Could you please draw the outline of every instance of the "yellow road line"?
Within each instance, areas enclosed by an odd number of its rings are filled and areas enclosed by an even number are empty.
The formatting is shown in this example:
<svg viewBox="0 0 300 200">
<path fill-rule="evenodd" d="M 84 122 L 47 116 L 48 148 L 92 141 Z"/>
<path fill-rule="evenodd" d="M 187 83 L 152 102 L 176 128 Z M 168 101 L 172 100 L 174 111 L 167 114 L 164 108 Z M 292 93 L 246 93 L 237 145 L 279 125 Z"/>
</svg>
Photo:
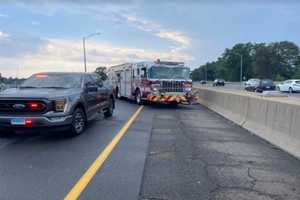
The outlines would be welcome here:
<svg viewBox="0 0 300 200">
<path fill-rule="evenodd" d="M 65 200 L 77 200 L 80 195 L 97 172 L 111 153 L 115 147 L 119 142 L 136 119 L 139 115 L 143 109 L 143 106 L 140 106 L 136 112 L 135 112 L 112 140 L 98 156 L 96 159 L 82 176 L 69 192 L 64 199 Z"/>
</svg>

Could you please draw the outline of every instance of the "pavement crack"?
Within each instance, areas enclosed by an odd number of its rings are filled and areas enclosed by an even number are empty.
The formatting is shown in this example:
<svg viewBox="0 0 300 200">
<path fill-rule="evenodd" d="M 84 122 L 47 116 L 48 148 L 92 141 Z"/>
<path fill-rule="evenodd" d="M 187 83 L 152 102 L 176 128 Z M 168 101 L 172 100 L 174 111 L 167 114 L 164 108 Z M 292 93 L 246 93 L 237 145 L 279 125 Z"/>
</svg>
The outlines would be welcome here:
<svg viewBox="0 0 300 200">
<path fill-rule="evenodd" d="M 257 181 L 258 181 L 255 177 L 251 175 L 250 170 L 251 170 L 249 166 L 247 172 L 248 177 L 252 180 L 250 182 L 252 186 L 251 187 L 252 191 L 253 190 L 255 186 Z"/>
<path fill-rule="evenodd" d="M 139 199 L 142 200 L 169 200 L 167 198 L 155 197 L 147 197 L 143 196 Z"/>
<path fill-rule="evenodd" d="M 243 187 L 230 187 L 218 185 L 215 189 L 210 191 L 210 193 L 209 200 L 213 200 L 215 199 L 213 195 L 216 193 L 223 191 L 234 190 L 242 191 L 247 192 L 253 192 L 258 194 L 259 195 L 267 197 L 271 199 L 277 200 L 276 199 L 280 198 L 280 196 L 278 195 L 276 195 L 268 193 L 263 192 L 256 190 Z"/>
</svg>

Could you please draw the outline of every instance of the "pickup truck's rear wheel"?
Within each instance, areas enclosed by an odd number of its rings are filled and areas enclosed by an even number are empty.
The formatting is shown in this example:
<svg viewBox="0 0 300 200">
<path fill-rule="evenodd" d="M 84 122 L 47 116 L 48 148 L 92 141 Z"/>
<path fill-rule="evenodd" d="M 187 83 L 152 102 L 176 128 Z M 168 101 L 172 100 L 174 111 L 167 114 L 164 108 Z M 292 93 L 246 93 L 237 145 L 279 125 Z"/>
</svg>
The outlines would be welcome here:
<svg viewBox="0 0 300 200">
<path fill-rule="evenodd" d="M 83 133 L 86 127 L 86 117 L 84 112 L 81 108 L 77 108 L 77 110 L 76 108 L 73 114 L 73 119 L 71 127 L 71 134 L 74 135 L 79 135 Z"/>
</svg>

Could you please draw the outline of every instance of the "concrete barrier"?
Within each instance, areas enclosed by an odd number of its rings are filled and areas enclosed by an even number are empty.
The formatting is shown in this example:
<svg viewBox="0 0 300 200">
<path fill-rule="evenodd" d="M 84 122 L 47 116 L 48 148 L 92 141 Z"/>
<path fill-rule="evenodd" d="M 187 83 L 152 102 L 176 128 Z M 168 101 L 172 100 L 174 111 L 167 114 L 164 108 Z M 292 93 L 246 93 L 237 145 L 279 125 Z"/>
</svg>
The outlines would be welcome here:
<svg viewBox="0 0 300 200">
<path fill-rule="evenodd" d="M 205 88 L 195 88 L 195 93 L 198 97 L 200 103 L 220 114 L 226 118 L 245 128 L 251 132 L 270 142 L 297 157 L 300 158 L 300 102 L 295 103 L 287 101 L 286 98 L 284 99 L 269 97 L 263 97 L 255 95 L 228 91 L 222 91 L 217 89 Z"/>
</svg>

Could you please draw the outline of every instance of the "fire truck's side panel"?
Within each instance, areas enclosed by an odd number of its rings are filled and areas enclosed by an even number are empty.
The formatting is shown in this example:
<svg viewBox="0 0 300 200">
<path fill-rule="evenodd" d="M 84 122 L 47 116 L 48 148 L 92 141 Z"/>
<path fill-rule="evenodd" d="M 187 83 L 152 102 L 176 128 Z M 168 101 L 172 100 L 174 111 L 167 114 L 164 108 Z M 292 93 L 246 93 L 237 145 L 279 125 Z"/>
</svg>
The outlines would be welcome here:
<svg viewBox="0 0 300 200">
<path fill-rule="evenodd" d="M 136 71 L 136 75 L 134 81 L 135 85 L 135 89 L 139 89 L 142 95 L 142 98 L 145 98 L 144 93 L 145 95 L 146 88 L 144 83 L 146 82 L 147 78 L 147 66 L 146 66 L 142 63 L 137 63 L 134 67 Z"/>
<path fill-rule="evenodd" d="M 120 74 L 120 84 L 119 88 L 120 94 L 122 97 L 126 97 L 126 85 L 124 84 L 126 81 L 125 71 L 122 70 Z"/>
<path fill-rule="evenodd" d="M 112 70 L 111 68 L 111 72 L 115 75 L 113 76 L 116 77 L 115 86 L 117 89 L 119 96 L 123 97 L 132 98 L 132 86 L 133 82 L 132 77 L 132 65 L 128 64 L 123 64 L 125 65 L 115 66 Z"/>
<path fill-rule="evenodd" d="M 131 98 L 132 94 L 132 78 L 131 73 L 132 69 L 131 71 L 132 68 L 129 68 L 125 70 L 124 73 L 124 79 L 123 86 L 125 87 L 124 96 L 129 97 L 127 98 Z"/>
</svg>

